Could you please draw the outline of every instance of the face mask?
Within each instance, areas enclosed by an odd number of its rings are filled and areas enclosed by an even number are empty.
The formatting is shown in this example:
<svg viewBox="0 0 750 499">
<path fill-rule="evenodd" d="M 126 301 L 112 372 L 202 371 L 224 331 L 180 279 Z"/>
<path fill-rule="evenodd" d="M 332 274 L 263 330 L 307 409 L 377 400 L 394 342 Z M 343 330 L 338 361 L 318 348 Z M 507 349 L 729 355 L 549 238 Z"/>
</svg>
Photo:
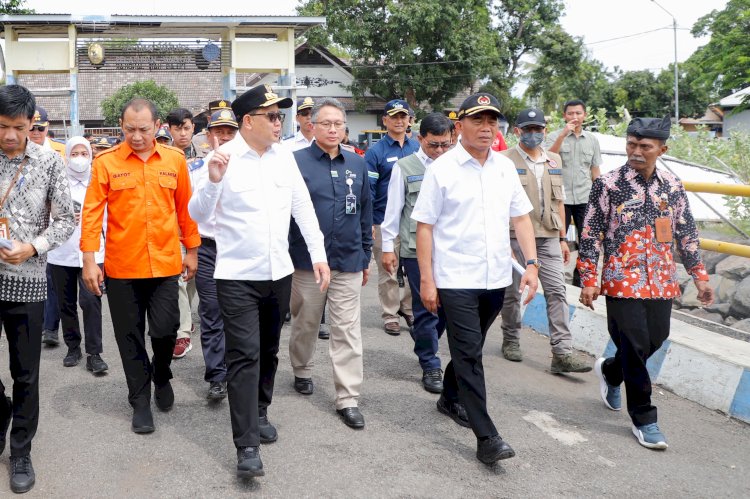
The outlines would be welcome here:
<svg viewBox="0 0 750 499">
<path fill-rule="evenodd" d="M 77 156 L 69 159 L 68 166 L 73 172 L 80 173 L 84 173 L 90 168 L 91 164 L 91 159 L 81 156 Z"/>
<path fill-rule="evenodd" d="M 520 141 L 523 145 L 530 149 L 533 149 L 537 147 L 543 142 L 544 138 L 544 132 L 525 132 L 521 134 Z"/>
</svg>

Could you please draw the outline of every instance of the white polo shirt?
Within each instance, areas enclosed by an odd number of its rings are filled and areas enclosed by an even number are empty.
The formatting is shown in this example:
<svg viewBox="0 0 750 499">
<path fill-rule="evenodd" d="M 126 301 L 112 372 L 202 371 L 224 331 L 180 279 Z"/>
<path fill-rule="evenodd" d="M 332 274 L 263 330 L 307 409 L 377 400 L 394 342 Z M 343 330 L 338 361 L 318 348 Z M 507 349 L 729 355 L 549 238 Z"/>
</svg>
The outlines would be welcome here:
<svg viewBox="0 0 750 499">
<path fill-rule="evenodd" d="M 530 213 L 533 208 L 521 184 L 512 161 L 493 150 L 483 166 L 466 151 L 459 142 L 455 147 L 435 160 L 426 172 L 412 217 L 416 221 L 433 225 L 433 275 L 437 288 L 456 289 L 497 289 L 506 287 L 512 283 L 512 272 L 509 227 L 510 218 Z"/>
<path fill-rule="evenodd" d="M 405 195 L 404 180 L 398 162 L 393 165 L 387 193 L 387 202 L 383 221 L 381 225 L 382 243 L 382 252 L 394 252 L 394 240 L 399 234 L 401 217 L 403 209 L 405 205 Z M 415 153 L 418 158 L 426 168 L 434 162 L 421 148 Z"/>
<path fill-rule="evenodd" d="M 292 153 L 279 144 L 274 144 L 260 157 L 239 133 L 233 140 L 221 146 L 219 150 L 230 155 L 229 163 L 223 179 L 219 183 L 208 182 L 196 187 L 189 203 L 190 216 L 199 224 L 208 222 L 215 215 L 214 235 L 217 247 L 217 256 L 214 278 L 241 280 L 278 280 L 294 272 L 288 248 L 290 217 L 294 217 L 305 240 L 313 262 L 327 262 L 323 238 L 309 193 Z"/>
<path fill-rule="evenodd" d="M 314 139 L 309 140 L 303 135 L 301 131 L 297 131 L 295 135 L 292 137 L 282 141 L 282 145 L 288 148 L 292 152 L 309 147 Z"/>
</svg>

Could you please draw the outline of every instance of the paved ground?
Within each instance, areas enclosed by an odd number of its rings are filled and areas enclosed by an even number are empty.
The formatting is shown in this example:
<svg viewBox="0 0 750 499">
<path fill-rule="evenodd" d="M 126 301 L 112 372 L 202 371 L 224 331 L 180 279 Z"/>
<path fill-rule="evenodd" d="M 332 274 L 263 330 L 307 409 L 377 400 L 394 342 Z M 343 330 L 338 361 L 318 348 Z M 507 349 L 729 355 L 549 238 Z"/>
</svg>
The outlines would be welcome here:
<svg viewBox="0 0 750 499">
<path fill-rule="evenodd" d="M 170 413 L 155 412 L 157 431 L 149 436 L 130 432 L 130 409 L 126 401 L 126 387 L 107 312 L 104 357 L 110 366 L 110 374 L 96 379 L 83 367 L 63 368 L 64 347 L 42 350 L 41 421 L 32 452 L 38 482 L 28 497 L 239 497 L 252 493 L 269 497 L 469 497 L 750 497 L 750 427 L 658 389 L 654 396 L 671 448 L 661 453 L 640 447 L 630 432 L 627 414 L 608 411 L 598 399 L 598 385 L 593 374 L 557 377 L 548 373 L 550 354 L 547 339 L 527 330 L 521 343 L 527 356 L 521 365 L 505 361 L 499 354 L 500 332 L 497 326 L 492 329 L 485 348 L 489 408 L 503 437 L 516 449 L 517 457 L 490 468 L 476 461 L 474 435 L 434 410 L 437 397 L 422 390 L 418 366 L 407 330 L 398 337 L 389 337 L 380 329 L 376 290 L 373 283 L 363 293 L 363 327 L 366 375 L 361 407 L 368 426 L 361 432 L 343 426 L 334 411 L 330 364 L 325 340 L 318 343 L 315 395 L 304 397 L 294 392 L 288 358 L 288 327 L 284 328 L 275 398 L 269 414 L 281 434 L 278 442 L 261 448 L 267 476 L 253 481 L 239 481 L 234 476 L 235 452 L 232 444 L 227 403 L 208 405 L 199 344 L 183 359 L 174 362 L 176 405 Z M 6 452 L 0 459 L 0 496 L 8 497 Z M 0 341 L 0 376 L 7 381 L 7 344 Z M 442 341 L 443 358 L 447 358 L 447 345 Z"/>
</svg>

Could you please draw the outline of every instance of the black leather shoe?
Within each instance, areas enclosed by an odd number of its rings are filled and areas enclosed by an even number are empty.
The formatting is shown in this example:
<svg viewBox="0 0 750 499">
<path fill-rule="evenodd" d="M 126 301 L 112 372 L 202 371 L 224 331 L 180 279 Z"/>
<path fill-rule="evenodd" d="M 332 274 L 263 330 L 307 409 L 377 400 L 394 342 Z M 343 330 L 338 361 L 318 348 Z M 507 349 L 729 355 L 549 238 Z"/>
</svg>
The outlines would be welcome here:
<svg viewBox="0 0 750 499">
<path fill-rule="evenodd" d="M 0 455 L 3 453 L 6 445 L 7 432 L 12 419 L 12 402 L 10 397 L 0 395 Z"/>
<path fill-rule="evenodd" d="M 300 378 L 295 376 L 294 389 L 299 393 L 305 395 L 309 395 L 313 393 L 314 389 L 313 382 L 311 378 Z"/>
<path fill-rule="evenodd" d="M 425 390 L 432 393 L 442 393 L 443 388 L 442 375 L 443 374 L 441 369 L 431 369 L 423 372 L 422 383 Z"/>
<path fill-rule="evenodd" d="M 227 395 L 227 387 L 225 381 L 211 381 L 207 395 L 207 399 L 215 401 L 223 400 Z"/>
<path fill-rule="evenodd" d="M 108 370 L 108 365 L 104 362 L 99 354 L 87 355 L 86 369 L 94 374 L 102 374 Z"/>
<path fill-rule="evenodd" d="M 364 418 L 357 407 L 350 407 L 346 408 L 337 410 L 337 412 L 342 418 L 345 424 L 350 427 L 356 429 L 360 429 L 364 428 L 365 424 Z"/>
<path fill-rule="evenodd" d="M 330 329 L 328 325 L 326 324 L 321 324 L 319 328 L 318 338 L 321 339 L 326 340 L 330 338 Z"/>
<path fill-rule="evenodd" d="M 259 416 L 259 436 L 261 444 L 267 444 L 275 442 L 278 438 L 278 434 L 276 429 L 269 421 L 267 415 Z"/>
<path fill-rule="evenodd" d="M 515 456 L 515 451 L 498 435 L 497 435 L 484 439 L 480 439 L 478 440 L 476 457 L 483 463 L 489 465 L 494 463 L 499 460 L 511 458 Z"/>
<path fill-rule="evenodd" d="M 42 343 L 46 345 L 51 347 L 55 347 L 59 345 L 59 338 L 58 331 L 54 331 L 45 329 L 42 334 Z"/>
<path fill-rule="evenodd" d="M 132 420 L 132 431 L 139 434 L 152 433 L 155 429 L 152 412 L 150 406 L 142 406 L 144 407 L 134 408 Z"/>
<path fill-rule="evenodd" d="M 80 347 L 76 347 L 78 348 L 69 349 L 67 355 L 64 357 L 63 364 L 66 367 L 72 367 L 78 365 L 82 357 L 82 353 Z"/>
<path fill-rule="evenodd" d="M 398 315 L 402 317 L 405 321 L 410 331 L 413 330 L 414 320 L 414 319 L 413 315 L 408 315 L 399 310 Z"/>
<path fill-rule="evenodd" d="M 10 479 L 10 488 L 15 493 L 24 493 L 30 491 L 33 487 L 35 483 L 35 474 L 30 456 L 29 454 L 24 456 L 11 456 L 10 459 L 11 474 Z"/>
<path fill-rule="evenodd" d="M 264 476 L 263 464 L 260 458 L 260 454 L 259 447 L 239 447 L 237 450 L 237 476 L 242 478 L 249 477 L 255 477 Z"/>
<path fill-rule="evenodd" d="M 154 398 L 156 406 L 163 411 L 169 411 L 173 407 L 174 401 L 174 393 L 170 382 L 168 381 L 163 384 L 155 384 L 154 393 Z"/>
<path fill-rule="evenodd" d="M 467 428 L 471 428 L 466 411 L 462 404 L 455 402 L 450 402 L 441 395 L 436 404 L 438 411 L 452 418 L 459 425 Z"/>
</svg>

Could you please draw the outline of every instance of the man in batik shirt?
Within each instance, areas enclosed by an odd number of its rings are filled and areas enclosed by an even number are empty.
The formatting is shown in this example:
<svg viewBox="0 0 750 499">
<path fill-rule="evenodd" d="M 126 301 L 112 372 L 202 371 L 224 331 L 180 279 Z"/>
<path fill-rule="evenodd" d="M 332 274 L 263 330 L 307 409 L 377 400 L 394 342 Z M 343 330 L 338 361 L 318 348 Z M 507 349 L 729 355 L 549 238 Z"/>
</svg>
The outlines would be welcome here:
<svg viewBox="0 0 750 499">
<path fill-rule="evenodd" d="M 608 408 L 616 411 L 621 409 L 620 384 L 625 383 L 628 410 L 633 424 L 632 430 L 641 445 L 654 449 L 667 449 L 667 442 L 657 423 L 657 409 L 651 403 L 651 381 L 646 366 L 647 359 L 658 350 L 669 334 L 672 300 L 681 294 L 673 254 L 673 244 L 677 247 L 682 262 L 698 289 L 698 298 L 705 306 L 713 302 L 713 291 L 700 256 L 698 234 L 683 185 L 675 175 L 656 166 L 657 159 L 667 151 L 666 141 L 670 133 L 671 119 L 636 118 L 628 125 L 626 148 L 628 160 L 625 165 L 596 179 L 593 184 L 583 226 L 580 251 L 577 263 L 583 287 L 580 302 L 593 309 L 593 301 L 601 294 L 606 296 L 608 329 L 617 350 L 613 357 L 597 359 L 594 369 L 600 381 L 601 397 Z M 597 266 L 602 248 L 604 253 L 601 288 L 598 284 Z"/>
</svg>

